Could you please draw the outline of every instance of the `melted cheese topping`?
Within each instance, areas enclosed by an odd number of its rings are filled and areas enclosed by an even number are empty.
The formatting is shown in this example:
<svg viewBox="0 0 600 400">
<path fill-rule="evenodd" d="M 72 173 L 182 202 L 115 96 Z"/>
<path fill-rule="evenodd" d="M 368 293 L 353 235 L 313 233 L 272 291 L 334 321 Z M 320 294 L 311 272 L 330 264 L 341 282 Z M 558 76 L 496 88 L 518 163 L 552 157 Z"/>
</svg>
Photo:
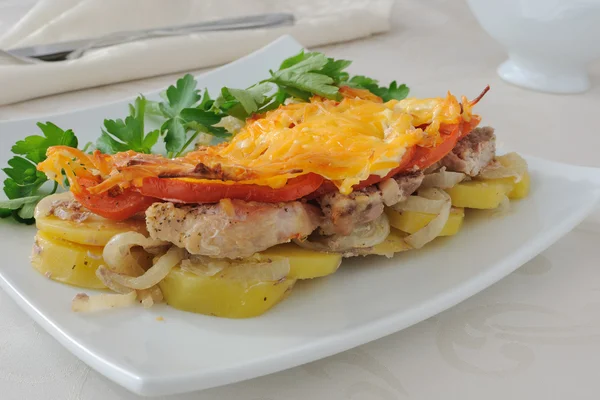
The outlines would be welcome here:
<svg viewBox="0 0 600 400">
<path fill-rule="evenodd" d="M 340 103 L 328 100 L 314 100 L 309 103 L 298 103 L 286 105 L 268 113 L 262 118 L 249 122 L 226 146 L 207 148 L 206 153 L 199 157 L 193 153 L 188 156 L 213 167 L 217 165 L 242 167 L 256 174 L 255 183 L 276 187 L 273 177 L 288 178 L 311 172 L 319 174 L 325 178 L 334 182 L 342 193 L 350 193 L 354 185 L 374 174 L 383 176 L 398 165 L 407 148 L 420 144 L 435 143 L 441 123 L 454 124 L 460 121 L 460 103 L 450 95 L 444 99 L 390 101 L 382 103 L 357 98 L 344 100 Z M 418 126 L 429 124 L 424 130 Z"/>
<path fill-rule="evenodd" d="M 139 186 L 145 176 L 164 176 L 170 171 L 192 171 L 201 163 L 207 168 L 223 173 L 227 182 L 266 185 L 276 188 L 284 186 L 289 178 L 309 173 L 316 173 L 334 182 L 342 194 L 350 193 L 354 185 L 374 174 L 383 176 L 398 166 L 407 149 L 415 145 L 435 146 L 439 139 L 439 129 L 442 124 L 456 124 L 470 116 L 470 108 L 463 109 L 455 97 L 450 94 L 445 98 L 393 100 L 385 103 L 371 99 L 346 98 L 340 102 L 315 98 L 309 103 L 297 103 L 281 106 L 259 118 L 249 119 L 246 124 L 230 142 L 215 146 L 203 147 L 179 159 L 170 160 L 154 155 L 135 154 L 131 152 L 110 156 L 95 155 L 84 160 L 81 151 L 76 155 L 64 148 L 50 149 L 48 159 L 37 168 L 60 178 L 60 169 L 69 169 L 68 176 L 77 175 L 82 170 L 60 160 L 70 160 L 74 155 L 82 165 L 98 164 L 94 170 L 100 171 L 104 181 L 94 192 L 107 190 L 115 184 Z"/>
</svg>

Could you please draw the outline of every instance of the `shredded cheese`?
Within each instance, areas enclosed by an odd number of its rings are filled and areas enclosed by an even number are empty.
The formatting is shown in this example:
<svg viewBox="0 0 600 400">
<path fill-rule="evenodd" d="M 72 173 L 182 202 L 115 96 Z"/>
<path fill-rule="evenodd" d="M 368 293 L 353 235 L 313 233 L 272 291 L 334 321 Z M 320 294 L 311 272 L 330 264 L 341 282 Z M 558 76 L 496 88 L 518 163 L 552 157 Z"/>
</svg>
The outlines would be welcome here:
<svg viewBox="0 0 600 400">
<path fill-rule="evenodd" d="M 456 124 L 471 117 L 471 106 L 462 106 L 449 92 L 446 98 L 392 100 L 385 103 L 371 99 L 346 97 L 340 102 L 315 97 L 309 103 L 292 103 L 283 105 L 261 117 L 252 117 L 230 142 L 214 146 L 201 147 L 182 158 L 171 160 L 158 156 L 128 152 L 110 156 L 96 154 L 88 156 L 79 151 L 61 146 L 49 149 L 47 160 L 39 164 L 38 169 L 59 180 L 63 169 L 71 180 L 76 176 L 89 175 L 91 171 L 100 174 L 103 182 L 89 191 L 93 193 L 103 192 L 115 185 L 125 186 L 141 186 L 143 178 L 175 172 L 193 171 L 196 166 L 202 164 L 207 168 L 221 171 L 227 176 L 226 183 L 249 183 L 281 188 L 290 178 L 309 173 L 316 173 L 331 181 L 345 194 L 351 193 L 353 186 L 373 174 L 384 176 L 398 165 L 407 149 L 415 145 L 434 146 L 440 139 L 439 129 L 444 124 Z"/>
</svg>

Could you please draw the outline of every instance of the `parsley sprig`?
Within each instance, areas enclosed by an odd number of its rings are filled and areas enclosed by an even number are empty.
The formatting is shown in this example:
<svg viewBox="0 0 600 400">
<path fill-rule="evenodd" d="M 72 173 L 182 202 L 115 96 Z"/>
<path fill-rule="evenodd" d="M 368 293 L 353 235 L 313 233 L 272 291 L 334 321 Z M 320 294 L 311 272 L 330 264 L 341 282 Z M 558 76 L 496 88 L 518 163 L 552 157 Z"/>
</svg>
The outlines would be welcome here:
<svg viewBox="0 0 600 400">
<path fill-rule="evenodd" d="M 380 86 L 377 80 L 359 75 L 351 77 L 346 70 L 352 61 L 331 59 L 320 52 L 301 52 L 283 61 L 276 71 L 270 71 L 270 77 L 245 89 L 223 87 L 217 99 L 212 99 L 206 89 L 201 93 L 193 76 L 185 75 L 165 91 L 163 102 L 153 102 L 140 95 L 129 107 L 129 115 L 122 119 L 106 119 L 95 147 L 104 153 L 111 154 L 131 150 L 142 153 L 152 153 L 162 137 L 168 157 L 182 156 L 189 149 L 200 133 L 208 134 L 225 141 L 233 134 L 219 125 L 223 118 L 236 118 L 240 120 L 275 109 L 291 98 L 300 101 L 307 101 L 315 95 L 330 99 L 341 100 L 339 88 L 344 85 L 368 90 L 386 101 L 406 98 L 409 90 L 405 84 L 398 85 L 395 80 L 388 86 Z M 9 200 L 0 201 L 0 217 L 13 216 L 17 221 L 29 224 L 33 223 L 34 209 L 41 198 L 56 191 L 57 185 L 51 190 L 46 189 L 47 177 L 36 169 L 37 164 L 46 159 L 46 151 L 50 146 L 61 145 L 77 147 L 79 143 L 72 130 L 63 130 L 50 122 L 37 124 L 43 135 L 29 136 L 17 142 L 11 149 L 15 156 L 8 161 L 8 167 L 3 169 L 8 178 L 4 180 L 4 191 Z M 146 133 L 146 119 L 150 114 L 161 119 L 159 128 Z M 87 151 L 89 143 L 82 150 Z"/>
<path fill-rule="evenodd" d="M 138 96 L 134 103 L 129 105 L 129 115 L 124 120 L 120 119 L 112 120 L 108 119 L 104 120 L 104 128 L 99 139 L 96 141 L 96 147 L 104 153 L 111 154 L 131 150 L 141 153 L 151 153 L 151 149 L 157 142 L 159 138 L 159 130 L 155 130 L 145 134 L 144 131 L 145 113 L 147 102 L 144 96 Z"/>
<path fill-rule="evenodd" d="M 3 190 L 9 200 L 0 201 L 0 217 L 5 218 L 11 216 L 18 221 L 28 224 L 34 223 L 34 209 L 40 199 L 55 192 L 57 188 L 56 182 L 50 192 L 41 189 L 48 180 L 44 173 L 37 171 L 36 167 L 38 163 L 46 159 L 46 152 L 49 147 L 60 145 L 77 147 L 78 141 L 72 130 L 63 130 L 51 122 L 41 123 L 36 124 L 42 132 L 43 136 L 37 135 L 28 136 L 17 142 L 10 150 L 16 155 L 8 161 L 9 167 L 2 170 L 9 177 L 4 180 Z"/>
<path fill-rule="evenodd" d="M 409 88 L 404 84 L 398 85 L 396 81 L 391 82 L 390 87 L 380 87 L 377 80 L 364 76 L 357 75 L 353 77 L 347 82 L 348 86 L 365 89 L 382 98 L 386 102 L 393 99 L 400 100 L 404 99 L 409 94 Z"/>
<path fill-rule="evenodd" d="M 219 113 L 229 115 L 243 120 L 256 113 L 262 113 L 276 108 L 290 98 L 307 101 L 315 94 L 329 99 L 340 100 L 339 88 L 345 85 L 368 90 L 388 101 L 392 99 L 400 100 L 406 97 L 409 91 L 407 86 L 403 84 L 398 86 L 395 80 L 389 87 L 380 86 L 377 80 L 363 76 L 355 76 L 351 78 L 345 70 L 352 62 L 348 60 L 328 58 L 321 52 L 302 52 L 283 61 L 277 71 L 270 71 L 271 77 L 245 89 L 223 88 L 220 96 L 214 103 L 213 110 Z"/>
<path fill-rule="evenodd" d="M 176 84 L 169 87 L 166 92 L 166 101 L 159 102 L 159 108 L 166 120 L 161 127 L 161 131 L 164 135 L 165 146 L 169 156 L 179 156 L 183 154 L 201 132 L 225 139 L 231 137 L 224 128 L 213 126 L 222 120 L 223 115 L 216 110 L 211 110 L 214 103 L 206 89 L 201 97 L 200 92 L 197 88 L 197 82 L 192 75 L 188 74 L 178 80 Z"/>
</svg>

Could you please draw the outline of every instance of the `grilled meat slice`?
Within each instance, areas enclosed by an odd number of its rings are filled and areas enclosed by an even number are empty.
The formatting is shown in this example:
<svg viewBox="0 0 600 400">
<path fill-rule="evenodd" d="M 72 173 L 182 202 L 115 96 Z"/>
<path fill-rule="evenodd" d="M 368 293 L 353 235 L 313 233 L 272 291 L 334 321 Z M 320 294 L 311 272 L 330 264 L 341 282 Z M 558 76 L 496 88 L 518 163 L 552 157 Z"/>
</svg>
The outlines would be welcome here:
<svg viewBox="0 0 600 400">
<path fill-rule="evenodd" d="M 383 201 L 386 206 L 390 206 L 400 202 L 404 201 L 419 188 L 424 178 L 424 175 L 422 171 L 413 172 L 398 174 L 379 183 L 378 186 L 381 191 Z"/>
<path fill-rule="evenodd" d="M 350 235 L 356 226 L 362 225 L 371 222 L 380 216 L 383 212 L 383 201 L 381 193 L 375 186 L 370 186 L 359 191 L 355 191 L 348 195 L 344 195 L 338 192 L 334 192 L 326 194 L 318 199 L 320 206 L 325 217 L 320 227 L 320 235 L 326 235 L 338 234 L 341 235 Z"/>
<path fill-rule="evenodd" d="M 288 242 L 292 239 L 307 236 L 316 229 L 320 222 L 320 214 L 317 207 L 297 201 L 284 203 L 264 203 L 225 199 L 216 204 L 188 206 L 177 206 L 170 202 L 153 204 L 146 212 L 146 220 L 147 228 L 152 238 L 168 241 L 180 247 L 187 249 L 190 253 L 220 258 L 237 258 L 246 257 L 281 243 Z"/>
<path fill-rule="evenodd" d="M 489 164 L 495 156 L 495 150 L 496 152 L 494 129 L 490 127 L 475 128 L 469 135 L 459 141 L 452 151 L 445 157 L 441 161 L 442 166 L 444 166 L 450 171 L 461 172 L 471 176 L 477 176 L 483 168 Z"/>
</svg>

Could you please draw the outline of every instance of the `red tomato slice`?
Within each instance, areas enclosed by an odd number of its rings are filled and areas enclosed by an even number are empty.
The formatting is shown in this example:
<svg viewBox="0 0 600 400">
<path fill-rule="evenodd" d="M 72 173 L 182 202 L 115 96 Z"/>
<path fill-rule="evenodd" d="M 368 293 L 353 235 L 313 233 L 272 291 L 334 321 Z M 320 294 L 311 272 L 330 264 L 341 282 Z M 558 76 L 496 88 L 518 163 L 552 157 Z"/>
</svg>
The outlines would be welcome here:
<svg viewBox="0 0 600 400">
<path fill-rule="evenodd" d="M 469 134 L 472 130 L 478 126 L 481 121 L 481 118 L 477 115 L 472 115 L 470 121 L 461 121 L 460 126 L 460 137 L 461 139 Z"/>
<path fill-rule="evenodd" d="M 142 195 L 186 203 L 215 203 L 225 198 L 264 202 L 282 202 L 296 200 L 311 193 L 321 186 L 323 179 L 320 175 L 310 173 L 290 179 L 284 187 L 276 189 L 266 186 L 250 184 L 226 184 L 220 181 L 216 181 L 208 183 L 205 181 L 197 182 L 175 178 L 145 178 L 141 190 Z"/>
<path fill-rule="evenodd" d="M 149 197 L 144 196 L 130 188 L 116 192 L 111 190 L 98 194 L 92 194 L 86 189 L 99 183 L 95 180 L 87 178 L 79 178 L 78 182 L 81 187 L 81 191 L 77 192 L 73 192 L 74 198 L 78 201 L 86 208 L 96 214 L 111 220 L 124 220 L 134 215 L 139 212 L 144 211 L 157 200 Z"/>
<path fill-rule="evenodd" d="M 444 125 L 440 126 L 440 134 L 443 140 L 444 141 L 435 147 L 417 147 L 413 160 L 408 166 L 410 168 L 424 169 L 436 163 L 452 151 L 458 141 L 468 135 L 481 121 L 480 117 L 473 115 L 469 122 L 462 121 L 458 124 Z"/>
<path fill-rule="evenodd" d="M 460 124 L 453 124 L 451 125 L 442 125 L 440 128 L 440 134 L 443 142 L 434 147 L 423 147 L 417 146 L 412 160 L 408 164 L 408 168 L 420 169 L 424 169 L 434 164 L 439 161 L 451 151 L 455 146 L 460 137 Z"/>
</svg>

